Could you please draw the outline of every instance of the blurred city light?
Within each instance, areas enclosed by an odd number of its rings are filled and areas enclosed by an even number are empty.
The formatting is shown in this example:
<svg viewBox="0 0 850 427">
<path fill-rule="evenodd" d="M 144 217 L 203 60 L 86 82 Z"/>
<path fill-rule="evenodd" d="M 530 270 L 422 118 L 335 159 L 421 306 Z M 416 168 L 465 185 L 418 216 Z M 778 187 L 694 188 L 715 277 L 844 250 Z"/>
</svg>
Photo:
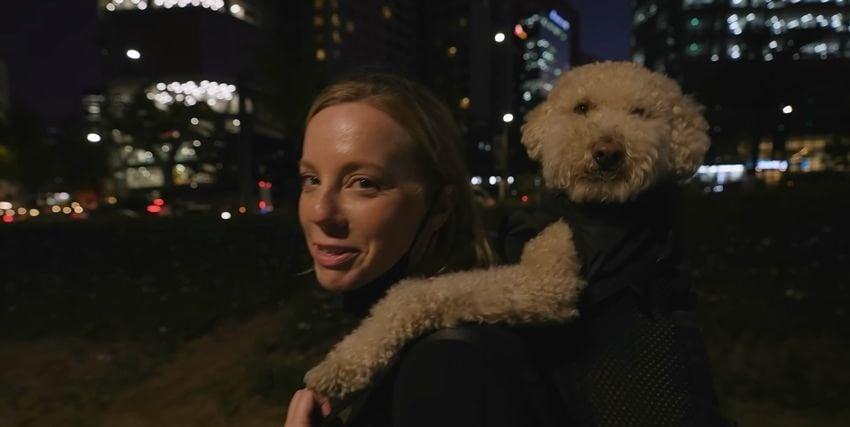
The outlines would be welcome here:
<svg viewBox="0 0 850 427">
<path fill-rule="evenodd" d="M 500 32 L 499 32 L 495 34 L 494 37 L 495 42 L 500 43 L 502 43 L 505 39 L 506 38 L 504 33 Z"/>
<path fill-rule="evenodd" d="M 141 54 L 138 50 L 134 49 L 128 49 L 126 52 L 126 56 L 132 60 L 136 60 L 140 59 L 141 55 Z"/>
<path fill-rule="evenodd" d="M 788 162 L 783 160 L 758 160 L 756 167 L 756 171 L 767 170 L 773 170 L 786 171 L 788 168 Z"/>
</svg>

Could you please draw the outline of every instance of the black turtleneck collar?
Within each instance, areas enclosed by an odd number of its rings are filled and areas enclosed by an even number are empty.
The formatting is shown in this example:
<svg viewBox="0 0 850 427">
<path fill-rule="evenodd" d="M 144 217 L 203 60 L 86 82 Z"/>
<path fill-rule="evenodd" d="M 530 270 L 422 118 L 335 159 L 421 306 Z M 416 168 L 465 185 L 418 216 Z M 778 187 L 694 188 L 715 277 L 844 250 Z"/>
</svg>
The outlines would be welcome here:
<svg viewBox="0 0 850 427">
<path fill-rule="evenodd" d="M 384 296 L 391 286 L 404 278 L 406 272 L 408 261 L 408 256 L 406 253 L 397 263 L 381 276 L 353 290 L 345 292 L 340 295 L 342 309 L 345 313 L 354 317 L 359 320 L 365 317 L 373 305 Z"/>
</svg>

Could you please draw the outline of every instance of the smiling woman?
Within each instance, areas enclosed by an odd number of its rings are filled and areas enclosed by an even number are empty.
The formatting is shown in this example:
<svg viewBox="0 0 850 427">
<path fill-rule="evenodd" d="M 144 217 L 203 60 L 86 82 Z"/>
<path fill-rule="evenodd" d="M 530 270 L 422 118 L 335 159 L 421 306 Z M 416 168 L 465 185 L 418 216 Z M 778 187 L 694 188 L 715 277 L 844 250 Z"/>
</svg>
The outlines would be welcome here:
<svg viewBox="0 0 850 427">
<path fill-rule="evenodd" d="M 492 257 L 481 223 L 475 212 L 468 177 L 460 153 L 461 137 L 449 111 L 424 88 L 402 78 L 375 74 L 350 78 L 326 88 L 318 97 L 309 112 L 301 162 L 302 195 L 299 204 L 299 216 L 320 284 L 328 290 L 342 292 L 359 288 L 390 271 L 398 277 L 414 275 L 427 276 L 441 272 L 490 265 Z"/>
<path fill-rule="evenodd" d="M 331 106 L 317 113 L 308 124 L 301 163 L 302 193 L 299 205 L 299 217 L 307 240 L 319 283 L 326 289 L 337 292 L 350 290 L 376 278 L 386 271 L 406 253 L 426 213 L 426 185 L 423 173 L 417 171 L 411 138 L 391 117 L 365 102 L 352 102 Z M 451 201 L 444 196 L 427 232 L 432 233 L 451 208 Z"/>
<path fill-rule="evenodd" d="M 319 285 L 325 290 L 341 294 L 345 311 L 362 318 L 392 285 L 409 276 L 432 276 L 446 272 L 492 265 L 493 256 L 475 210 L 469 180 L 460 152 L 462 144 L 460 133 L 447 108 L 421 86 L 399 77 L 373 74 L 346 79 L 325 89 L 317 98 L 308 115 L 300 169 L 302 185 L 299 207 L 299 217 Z M 441 340 L 438 345 L 414 346 L 389 374 L 372 386 L 372 393 L 332 405 L 308 389 L 299 390 L 290 402 L 286 426 L 306 426 L 317 412 L 335 413 L 324 421 L 328 424 L 342 420 L 335 414 L 349 407 L 351 411 L 344 425 L 423 425 L 446 424 L 445 414 L 458 414 L 454 405 L 464 402 L 463 387 L 479 387 L 486 384 L 473 368 L 457 362 L 458 375 L 447 375 L 453 380 L 443 383 L 430 381 L 436 375 L 445 375 L 444 361 L 474 357 L 467 351 L 458 352 L 454 343 L 448 350 Z M 478 413 L 480 407 L 466 404 L 468 414 Z M 442 397 L 446 401 L 434 401 L 434 396 Z"/>
</svg>

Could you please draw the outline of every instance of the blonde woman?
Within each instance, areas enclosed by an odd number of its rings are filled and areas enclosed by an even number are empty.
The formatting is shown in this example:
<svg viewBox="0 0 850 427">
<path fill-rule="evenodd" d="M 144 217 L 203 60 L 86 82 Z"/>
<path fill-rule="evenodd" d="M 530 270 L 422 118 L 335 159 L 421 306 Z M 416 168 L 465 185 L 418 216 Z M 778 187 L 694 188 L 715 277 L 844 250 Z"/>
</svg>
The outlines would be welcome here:
<svg viewBox="0 0 850 427">
<path fill-rule="evenodd" d="M 309 112 L 300 167 L 302 192 L 299 203 L 299 217 L 320 286 L 329 291 L 342 294 L 346 309 L 363 316 L 388 288 L 406 276 L 433 276 L 450 271 L 489 266 L 494 261 L 480 221 L 476 214 L 466 171 L 460 152 L 461 136 L 448 110 L 424 88 L 405 79 L 384 75 L 370 75 L 344 80 L 323 90 Z M 536 425 L 527 419 L 534 394 L 525 392 L 517 375 L 516 349 L 521 348 L 513 335 L 494 326 L 472 326 L 434 332 L 406 346 L 399 359 L 352 401 L 331 403 L 307 388 L 297 391 L 290 401 L 286 426 L 332 425 L 407 426 Z"/>
</svg>

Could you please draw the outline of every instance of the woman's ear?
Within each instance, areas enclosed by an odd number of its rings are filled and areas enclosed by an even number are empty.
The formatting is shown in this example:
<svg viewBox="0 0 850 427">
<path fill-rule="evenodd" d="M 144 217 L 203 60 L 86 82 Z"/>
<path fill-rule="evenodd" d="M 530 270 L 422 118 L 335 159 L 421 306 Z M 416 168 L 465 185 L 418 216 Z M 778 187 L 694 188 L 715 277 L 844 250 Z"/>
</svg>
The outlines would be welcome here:
<svg viewBox="0 0 850 427">
<path fill-rule="evenodd" d="M 446 226 L 457 204 L 457 190 L 452 186 L 448 185 L 441 188 L 431 203 L 433 204 L 429 211 L 421 230 L 410 250 L 410 264 L 424 272 L 435 272 L 444 266 L 445 259 L 442 258 L 447 254 L 436 253 L 434 258 L 429 254 L 433 251 L 440 251 L 435 245 L 435 238 L 442 227 Z M 442 243 L 436 242 L 437 246 Z"/>
<path fill-rule="evenodd" d="M 434 206 L 427 223 L 425 227 L 428 233 L 433 233 L 440 229 L 446 222 L 454 210 L 457 203 L 457 196 L 455 188 L 450 185 L 445 185 L 435 197 Z"/>
</svg>

